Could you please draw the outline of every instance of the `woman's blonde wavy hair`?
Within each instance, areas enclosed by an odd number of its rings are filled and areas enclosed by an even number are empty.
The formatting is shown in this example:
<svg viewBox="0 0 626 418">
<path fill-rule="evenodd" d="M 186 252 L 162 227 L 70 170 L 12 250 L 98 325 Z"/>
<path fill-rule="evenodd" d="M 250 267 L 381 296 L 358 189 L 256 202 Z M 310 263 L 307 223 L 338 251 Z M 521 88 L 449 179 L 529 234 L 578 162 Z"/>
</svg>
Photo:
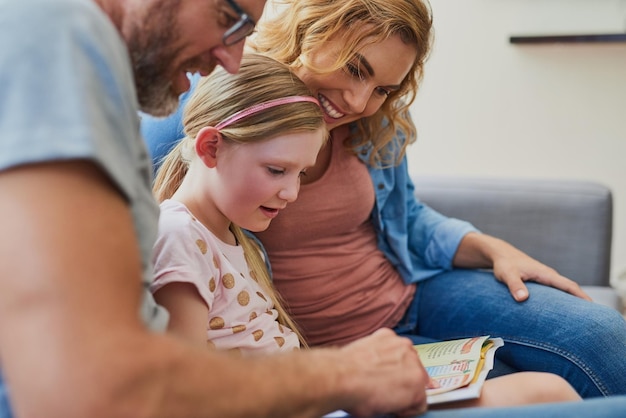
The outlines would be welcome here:
<svg viewBox="0 0 626 418">
<path fill-rule="evenodd" d="M 216 125 L 235 113 L 251 106 L 271 100 L 291 96 L 311 96 L 310 90 L 291 71 L 287 66 L 269 57 L 257 54 L 247 53 L 243 58 L 238 74 L 230 74 L 220 68 L 200 81 L 188 101 L 183 112 L 183 123 L 185 136 L 164 159 L 156 175 L 153 188 L 156 199 L 161 202 L 171 197 L 180 186 L 187 172 L 190 162 L 196 157 L 194 144 L 197 134 L 203 127 Z M 295 102 L 262 110 L 225 127 L 220 132 L 225 141 L 240 144 L 263 141 L 282 134 L 297 132 L 308 132 L 324 129 L 323 113 L 317 104 L 309 102 Z M 297 326 L 283 307 L 284 303 L 272 285 L 270 276 L 257 243 L 252 239 L 238 226 L 231 224 L 231 230 L 244 250 L 245 257 L 252 274 L 271 297 L 278 314 L 279 323 L 292 329 L 298 336 L 302 345 L 308 346 Z"/>
<path fill-rule="evenodd" d="M 329 73 L 342 68 L 353 58 L 356 50 L 368 44 L 377 43 L 397 35 L 405 44 L 414 46 L 417 53 L 413 66 L 403 81 L 399 90 L 392 92 L 377 113 L 370 117 L 357 121 L 358 133 L 345 144 L 351 149 L 360 149 L 363 145 L 371 146 L 370 162 L 376 166 L 388 166 L 398 164 L 406 152 L 406 147 L 416 139 L 416 130 L 408 115 L 409 108 L 416 96 L 419 83 L 423 76 L 423 68 L 432 44 L 432 17 L 430 5 L 424 0 L 272 0 L 278 11 L 274 18 L 262 20 L 257 26 L 257 33 L 249 40 L 250 47 L 260 53 L 273 57 L 295 69 L 304 66 L 310 71 L 318 73 Z M 305 59 L 312 50 L 319 50 L 331 38 L 339 36 L 345 47 L 332 68 L 316 68 Z M 405 133 L 407 140 L 391 145 L 397 130 Z"/>
</svg>

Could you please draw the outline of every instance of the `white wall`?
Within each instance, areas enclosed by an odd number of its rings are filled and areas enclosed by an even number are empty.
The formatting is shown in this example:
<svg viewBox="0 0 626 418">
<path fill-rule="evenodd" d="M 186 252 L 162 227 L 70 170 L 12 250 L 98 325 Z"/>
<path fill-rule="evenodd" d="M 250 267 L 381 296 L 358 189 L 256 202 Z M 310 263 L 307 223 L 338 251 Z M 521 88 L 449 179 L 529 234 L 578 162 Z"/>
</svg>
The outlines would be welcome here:
<svg viewBox="0 0 626 418">
<path fill-rule="evenodd" d="M 411 110 L 418 129 L 418 142 L 409 149 L 409 164 L 413 173 L 420 174 L 546 178 L 573 178 L 597 181 L 612 187 L 614 195 L 614 230 L 612 262 L 612 281 L 617 284 L 617 276 L 623 274 L 626 287 L 626 43 L 606 44 L 560 44 L 525 46 L 509 44 L 509 35 L 626 32 L 626 0 L 431 0 L 435 23 L 435 42 L 422 87 Z"/>
</svg>

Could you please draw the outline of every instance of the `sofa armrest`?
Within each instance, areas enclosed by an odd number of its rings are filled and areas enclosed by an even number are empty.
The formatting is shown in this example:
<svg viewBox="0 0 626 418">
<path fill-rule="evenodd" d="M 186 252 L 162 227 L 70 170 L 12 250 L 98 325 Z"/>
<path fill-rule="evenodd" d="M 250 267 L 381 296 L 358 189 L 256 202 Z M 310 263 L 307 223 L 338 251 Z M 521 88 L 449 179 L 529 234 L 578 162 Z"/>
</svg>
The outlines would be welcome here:
<svg viewBox="0 0 626 418">
<path fill-rule="evenodd" d="M 506 240 L 531 256 L 555 269 L 583 286 L 600 286 L 599 293 L 608 298 L 615 297 L 614 305 L 619 299 L 610 287 L 610 272 L 612 233 L 612 194 L 610 189 L 598 183 L 585 181 L 569 180 L 517 179 L 420 176 L 414 175 L 415 193 L 420 200 L 445 215 L 469 221 L 483 232 Z"/>
</svg>

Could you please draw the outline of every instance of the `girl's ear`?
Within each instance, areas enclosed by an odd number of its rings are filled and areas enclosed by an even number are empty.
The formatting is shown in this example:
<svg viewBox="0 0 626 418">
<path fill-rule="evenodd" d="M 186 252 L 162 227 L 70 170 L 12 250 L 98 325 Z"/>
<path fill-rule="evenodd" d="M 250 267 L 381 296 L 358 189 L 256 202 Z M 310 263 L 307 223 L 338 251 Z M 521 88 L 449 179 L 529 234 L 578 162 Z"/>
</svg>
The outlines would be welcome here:
<svg viewBox="0 0 626 418">
<path fill-rule="evenodd" d="M 217 155 L 218 149 L 224 142 L 220 133 L 216 128 L 208 126 L 201 129 L 196 136 L 195 145 L 195 149 L 196 153 L 206 166 L 213 169 L 217 163 Z"/>
</svg>

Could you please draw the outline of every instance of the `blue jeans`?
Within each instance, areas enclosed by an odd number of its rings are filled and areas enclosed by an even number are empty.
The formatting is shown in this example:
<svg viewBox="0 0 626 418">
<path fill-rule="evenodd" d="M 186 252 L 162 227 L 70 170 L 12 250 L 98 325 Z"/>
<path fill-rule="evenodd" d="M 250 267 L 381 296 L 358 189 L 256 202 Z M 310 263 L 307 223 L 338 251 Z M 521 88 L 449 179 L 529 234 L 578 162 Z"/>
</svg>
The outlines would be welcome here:
<svg viewBox="0 0 626 418">
<path fill-rule="evenodd" d="M 516 371 L 542 371 L 555 373 L 565 378 L 584 398 L 602 396 L 626 394 L 626 322 L 620 313 L 606 306 L 586 301 L 550 287 L 527 282 L 530 294 L 529 300 L 521 303 L 515 302 L 505 285 L 497 281 L 491 272 L 459 269 L 444 273 L 419 283 L 415 297 L 405 316 L 395 329 L 397 333 L 419 342 L 427 340 L 443 340 L 482 335 L 489 335 L 503 338 L 505 345 L 496 351 L 496 358 L 505 365 Z"/>
</svg>

